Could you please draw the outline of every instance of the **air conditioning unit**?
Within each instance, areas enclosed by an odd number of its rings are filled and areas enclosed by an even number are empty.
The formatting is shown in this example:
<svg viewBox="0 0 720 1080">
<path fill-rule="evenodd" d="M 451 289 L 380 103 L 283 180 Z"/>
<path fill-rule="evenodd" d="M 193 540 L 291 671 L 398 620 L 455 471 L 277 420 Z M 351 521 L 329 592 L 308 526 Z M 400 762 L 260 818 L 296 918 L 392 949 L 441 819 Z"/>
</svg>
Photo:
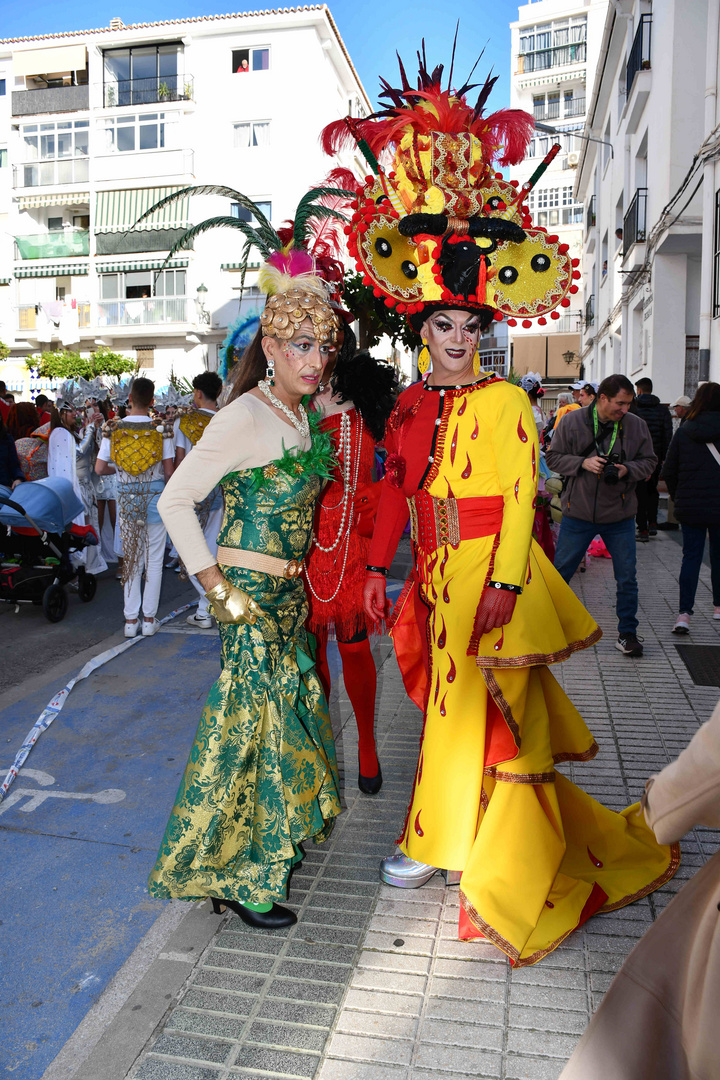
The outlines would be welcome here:
<svg viewBox="0 0 720 1080">
<path fill-rule="evenodd" d="M 575 151 L 567 153 L 567 166 L 570 168 L 577 168 L 579 161 L 579 153 Z"/>
</svg>

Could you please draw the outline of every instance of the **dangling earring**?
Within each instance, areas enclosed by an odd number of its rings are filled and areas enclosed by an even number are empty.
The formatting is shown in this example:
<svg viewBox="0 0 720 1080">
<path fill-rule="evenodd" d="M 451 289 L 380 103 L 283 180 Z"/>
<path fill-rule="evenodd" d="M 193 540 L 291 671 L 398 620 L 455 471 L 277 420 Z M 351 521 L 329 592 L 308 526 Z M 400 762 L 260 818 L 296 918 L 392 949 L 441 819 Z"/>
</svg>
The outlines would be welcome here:
<svg viewBox="0 0 720 1080">
<path fill-rule="evenodd" d="M 323 393 L 325 389 L 326 388 L 324 383 L 320 382 L 318 385 L 317 389 L 318 393 Z"/>
<path fill-rule="evenodd" d="M 274 385 L 275 371 L 274 363 L 274 359 L 270 358 L 267 358 L 266 363 L 266 371 L 265 378 L 268 383 L 272 386 Z"/>
<path fill-rule="evenodd" d="M 422 338 L 423 346 L 419 354 L 417 363 L 418 369 L 418 373 L 422 376 L 427 372 L 430 364 L 430 354 L 427 345 L 427 340 Z"/>
<path fill-rule="evenodd" d="M 473 371 L 475 376 L 479 376 L 481 369 L 481 364 L 479 352 L 476 350 L 473 357 Z"/>
</svg>

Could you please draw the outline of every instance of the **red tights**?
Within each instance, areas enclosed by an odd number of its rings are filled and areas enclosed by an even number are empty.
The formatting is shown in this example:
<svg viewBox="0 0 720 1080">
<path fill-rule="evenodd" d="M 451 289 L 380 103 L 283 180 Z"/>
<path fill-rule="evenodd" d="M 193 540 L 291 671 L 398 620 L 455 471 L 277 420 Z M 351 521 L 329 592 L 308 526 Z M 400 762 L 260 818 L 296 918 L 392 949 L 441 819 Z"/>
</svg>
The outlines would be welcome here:
<svg viewBox="0 0 720 1080">
<path fill-rule="evenodd" d="M 378 771 L 374 734 L 374 720 L 377 676 L 369 642 L 366 638 L 352 643 L 338 642 L 345 686 L 354 711 L 358 730 L 360 772 L 363 776 L 374 777 Z M 326 694 L 329 700 L 331 683 L 330 672 L 327 657 L 327 640 L 325 636 L 317 636 L 317 669 Z"/>
</svg>

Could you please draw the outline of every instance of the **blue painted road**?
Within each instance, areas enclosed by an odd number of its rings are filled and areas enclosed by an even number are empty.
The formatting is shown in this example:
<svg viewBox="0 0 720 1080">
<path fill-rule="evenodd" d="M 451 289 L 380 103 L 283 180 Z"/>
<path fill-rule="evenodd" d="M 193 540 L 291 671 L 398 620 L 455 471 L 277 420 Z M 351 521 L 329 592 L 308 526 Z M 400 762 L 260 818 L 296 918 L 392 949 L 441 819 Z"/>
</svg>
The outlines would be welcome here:
<svg viewBox="0 0 720 1080">
<path fill-rule="evenodd" d="M 147 896 L 146 884 L 180 780 L 207 693 L 220 671 L 218 636 L 162 632 L 119 655 L 73 689 L 60 715 L 40 738 L 0 808 L 0 854 L 4 878 L 0 904 L 0 1026 L 3 1033 L 4 1071 L 18 1080 L 38 1080 L 167 904 Z M 61 686 L 51 683 L 0 713 L 0 773 L 3 777 L 34 721 Z M 336 644 L 329 643 L 331 678 L 337 680 L 340 666 Z M 393 582 L 388 591 L 394 597 L 401 585 Z"/>
<path fill-rule="evenodd" d="M 0 853 L 4 878 L 0 907 L 1 930 L 0 1011 L 5 1071 L 18 1080 L 37 1080 L 163 910 L 165 902 L 151 899 L 144 888 L 171 808 L 208 689 L 220 672 L 217 636 L 158 634 L 109 662 L 72 691 L 60 715 L 40 739 L 0 808 Z M 60 686 L 50 685 L 0 714 L 3 749 L 2 776 L 33 722 Z"/>
</svg>

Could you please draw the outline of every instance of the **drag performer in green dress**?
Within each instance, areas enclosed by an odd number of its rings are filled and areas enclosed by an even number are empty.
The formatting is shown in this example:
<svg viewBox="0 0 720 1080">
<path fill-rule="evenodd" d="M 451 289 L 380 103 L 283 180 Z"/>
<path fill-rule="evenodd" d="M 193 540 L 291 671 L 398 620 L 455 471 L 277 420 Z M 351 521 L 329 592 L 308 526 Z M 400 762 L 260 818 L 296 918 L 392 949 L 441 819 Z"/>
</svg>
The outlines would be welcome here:
<svg viewBox="0 0 720 1080">
<path fill-rule="evenodd" d="M 205 589 L 221 631 L 222 673 L 210 692 L 149 884 L 152 896 L 190 899 L 212 898 L 216 912 L 228 906 L 250 925 L 271 928 L 295 923 L 296 915 L 276 902 L 286 898 L 289 871 L 302 857 L 301 842 L 325 840 L 340 809 L 335 751 L 325 697 L 315 670 L 313 642 L 303 627 L 308 612 L 300 569 L 311 542 L 314 504 L 332 467 L 330 443 L 303 408 L 302 398 L 316 390 L 323 368 L 335 349 L 338 323 L 324 284 L 308 263 L 278 253 L 260 275 L 269 296 L 259 332 L 239 363 L 230 401 L 213 417 L 193 452 L 183 462 L 164 491 L 158 507 L 181 558 Z M 220 482 L 226 503 L 216 559 L 208 552 L 194 508 Z"/>
</svg>

